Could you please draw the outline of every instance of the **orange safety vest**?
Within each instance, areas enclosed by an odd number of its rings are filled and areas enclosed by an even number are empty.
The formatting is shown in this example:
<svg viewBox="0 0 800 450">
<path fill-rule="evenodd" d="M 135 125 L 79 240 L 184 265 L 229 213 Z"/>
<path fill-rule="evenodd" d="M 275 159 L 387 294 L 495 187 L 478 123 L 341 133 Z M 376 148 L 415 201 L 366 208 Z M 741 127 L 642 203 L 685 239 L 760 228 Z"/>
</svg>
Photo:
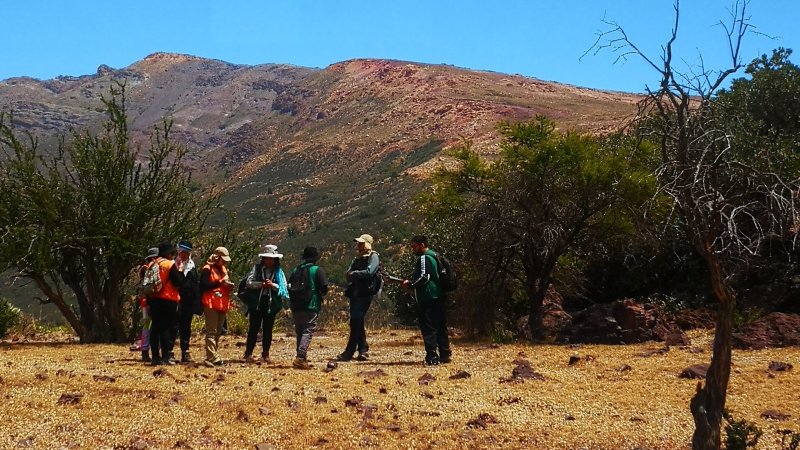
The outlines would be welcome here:
<svg viewBox="0 0 800 450">
<path fill-rule="evenodd" d="M 159 272 L 162 283 L 162 289 L 157 293 L 153 295 L 153 297 L 178 302 L 180 301 L 180 295 L 178 290 L 171 281 L 169 277 L 169 273 L 172 267 L 175 263 L 174 260 L 170 260 L 162 258 L 158 258 L 156 261 L 159 266 Z"/>
<path fill-rule="evenodd" d="M 219 286 L 210 289 L 203 292 L 201 300 L 204 307 L 210 308 L 224 313 L 230 309 L 230 293 L 232 290 L 232 286 L 225 284 L 220 284 Z M 210 273 L 209 280 L 212 283 L 219 282 L 227 275 L 228 271 L 225 266 L 211 265 L 207 264 L 203 266 L 202 270 L 208 269 Z"/>
</svg>

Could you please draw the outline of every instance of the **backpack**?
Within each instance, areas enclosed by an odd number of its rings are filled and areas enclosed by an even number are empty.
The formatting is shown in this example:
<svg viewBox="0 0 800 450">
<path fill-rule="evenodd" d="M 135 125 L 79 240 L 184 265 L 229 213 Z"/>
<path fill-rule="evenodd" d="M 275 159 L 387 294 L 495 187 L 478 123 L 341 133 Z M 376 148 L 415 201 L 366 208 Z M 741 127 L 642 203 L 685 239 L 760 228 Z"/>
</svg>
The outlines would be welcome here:
<svg viewBox="0 0 800 450">
<path fill-rule="evenodd" d="M 161 278 L 159 261 L 155 260 L 146 270 L 142 282 L 142 288 L 141 290 L 143 295 L 148 296 L 153 295 L 161 291 L 163 287 L 163 282 Z"/>
<path fill-rule="evenodd" d="M 443 292 L 451 292 L 457 289 L 458 282 L 456 273 L 451 263 L 445 256 L 437 252 L 434 252 L 434 256 L 436 262 L 439 285 Z"/>
<path fill-rule="evenodd" d="M 381 261 L 379 264 L 374 277 L 372 279 L 368 285 L 368 291 L 370 295 L 375 295 L 380 293 L 384 285 L 384 277 L 388 275 Z"/>
<path fill-rule="evenodd" d="M 316 265 L 309 263 L 303 263 L 294 268 L 288 280 L 288 291 L 291 309 L 307 309 L 311 301 L 313 294 L 312 290 L 314 283 L 313 277 L 316 273 Z"/>
</svg>

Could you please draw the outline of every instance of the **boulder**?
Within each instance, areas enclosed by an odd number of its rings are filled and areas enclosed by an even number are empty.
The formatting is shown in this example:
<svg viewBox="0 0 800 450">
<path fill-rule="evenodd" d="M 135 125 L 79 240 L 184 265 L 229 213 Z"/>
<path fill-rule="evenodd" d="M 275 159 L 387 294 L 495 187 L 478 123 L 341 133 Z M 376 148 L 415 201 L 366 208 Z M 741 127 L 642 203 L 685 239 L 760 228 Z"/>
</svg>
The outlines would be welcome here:
<svg viewBox="0 0 800 450">
<path fill-rule="evenodd" d="M 705 379 L 709 366 L 706 364 L 696 364 L 686 368 L 679 374 L 679 378 L 698 379 Z"/>
<path fill-rule="evenodd" d="M 688 309 L 680 311 L 674 315 L 673 320 L 676 325 L 682 330 L 703 329 L 713 329 L 716 325 L 716 311 L 706 308 L 701 308 L 697 309 Z"/>
<path fill-rule="evenodd" d="M 744 326 L 738 331 L 733 333 L 732 340 L 733 347 L 739 349 L 757 349 L 787 347 L 800 345 L 800 314 L 790 314 L 773 312 L 751 323 Z"/>
<path fill-rule="evenodd" d="M 543 332 L 544 336 L 557 336 L 567 327 L 571 325 L 572 321 L 572 316 L 563 309 L 563 299 L 551 284 L 543 302 L 542 316 Z M 528 326 L 529 320 L 529 316 L 524 316 L 517 320 L 516 324 L 519 335 L 531 340 L 531 335 Z"/>
<path fill-rule="evenodd" d="M 641 304 L 631 299 L 627 299 L 605 304 L 597 304 L 577 313 L 573 314 L 571 327 L 562 330 L 560 337 L 570 342 L 576 342 L 610 344 L 640 343 L 653 340 L 658 341 L 664 341 L 669 340 L 676 343 L 671 345 L 689 345 L 689 339 L 674 324 L 667 321 L 666 317 L 658 306 L 651 304 Z"/>
</svg>

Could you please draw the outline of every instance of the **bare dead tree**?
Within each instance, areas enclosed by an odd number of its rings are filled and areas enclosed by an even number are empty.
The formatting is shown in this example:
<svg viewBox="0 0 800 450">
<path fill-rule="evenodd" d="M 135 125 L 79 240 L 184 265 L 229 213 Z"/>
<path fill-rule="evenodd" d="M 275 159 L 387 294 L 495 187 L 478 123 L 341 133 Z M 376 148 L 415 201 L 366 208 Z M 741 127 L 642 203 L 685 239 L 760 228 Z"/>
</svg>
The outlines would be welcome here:
<svg viewBox="0 0 800 450">
<path fill-rule="evenodd" d="M 719 305 L 711 362 L 704 385 L 699 383 L 690 404 L 695 426 L 692 442 L 693 449 L 719 449 L 721 444 L 721 423 L 730 375 L 732 324 L 736 296 L 731 286 L 731 277 L 762 251 L 764 241 L 775 236 L 786 236 L 796 215 L 798 184 L 797 174 L 785 174 L 763 169 L 772 166 L 757 159 L 770 157 L 768 153 L 732 146 L 733 130 L 727 128 L 715 113 L 714 97 L 727 78 L 743 68 L 741 46 L 745 37 L 754 30 L 747 12 L 748 1 L 736 0 L 730 11 L 730 21 L 719 23 L 726 35 L 730 59 L 726 68 L 715 71 L 706 68 L 702 60 L 696 69 L 677 70 L 673 48 L 678 36 L 680 6 L 678 0 L 674 4 L 674 26 L 659 58 L 653 58 L 637 47 L 618 23 L 604 21 L 611 29 L 599 34 L 591 52 L 610 51 L 617 55 L 617 61 L 633 57 L 642 59 L 659 74 L 658 88 L 646 90 L 646 97 L 640 104 L 637 127 L 642 137 L 660 144 L 662 163 L 657 172 L 661 191 L 673 199 L 675 208 L 684 216 L 688 234 L 696 250 L 705 261 L 713 294 Z"/>
</svg>

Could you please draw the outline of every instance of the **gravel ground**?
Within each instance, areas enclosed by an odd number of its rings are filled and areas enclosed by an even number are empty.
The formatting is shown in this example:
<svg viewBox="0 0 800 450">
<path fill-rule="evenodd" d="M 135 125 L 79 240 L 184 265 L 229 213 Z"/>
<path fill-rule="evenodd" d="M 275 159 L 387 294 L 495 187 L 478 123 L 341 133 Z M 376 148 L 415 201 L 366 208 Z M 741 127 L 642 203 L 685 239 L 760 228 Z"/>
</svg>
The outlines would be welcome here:
<svg viewBox="0 0 800 450">
<path fill-rule="evenodd" d="M 418 332 L 409 329 L 370 332 L 371 361 L 342 363 L 325 373 L 326 362 L 344 348 L 345 332 L 331 332 L 315 336 L 309 356 L 314 370 L 302 371 L 291 369 L 294 339 L 279 333 L 273 342 L 273 365 L 242 363 L 243 337 L 223 336 L 222 352 L 227 364 L 217 369 L 195 364 L 152 367 L 138 361 L 139 354 L 122 345 L 83 345 L 55 342 L 0 343 L 1 448 L 82 449 L 321 448 L 392 448 L 689 449 L 693 424 L 688 404 L 698 382 L 676 376 L 687 366 L 710 361 L 710 335 L 704 332 L 692 334 L 693 348 L 674 348 L 646 357 L 641 355 L 663 347 L 658 343 L 622 346 L 508 345 L 455 341 L 453 363 L 434 367 L 422 366 L 423 348 Z M 736 352 L 727 404 L 736 417 L 754 421 L 765 431 L 758 449 L 780 449 L 781 430 L 800 431 L 799 369 L 769 373 L 771 360 L 799 365 L 797 348 Z M 513 378 L 514 369 L 528 363 L 535 378 Z M 762 412 L 772 409 L 789 415 L 788 419 L 778 421 L 761 418 Z M 202 357 L 202 337 L 194 338 L 192 353 L 197 358 Z M 572 356 L 580 358 L 570 366 Z"/>
</svg>

